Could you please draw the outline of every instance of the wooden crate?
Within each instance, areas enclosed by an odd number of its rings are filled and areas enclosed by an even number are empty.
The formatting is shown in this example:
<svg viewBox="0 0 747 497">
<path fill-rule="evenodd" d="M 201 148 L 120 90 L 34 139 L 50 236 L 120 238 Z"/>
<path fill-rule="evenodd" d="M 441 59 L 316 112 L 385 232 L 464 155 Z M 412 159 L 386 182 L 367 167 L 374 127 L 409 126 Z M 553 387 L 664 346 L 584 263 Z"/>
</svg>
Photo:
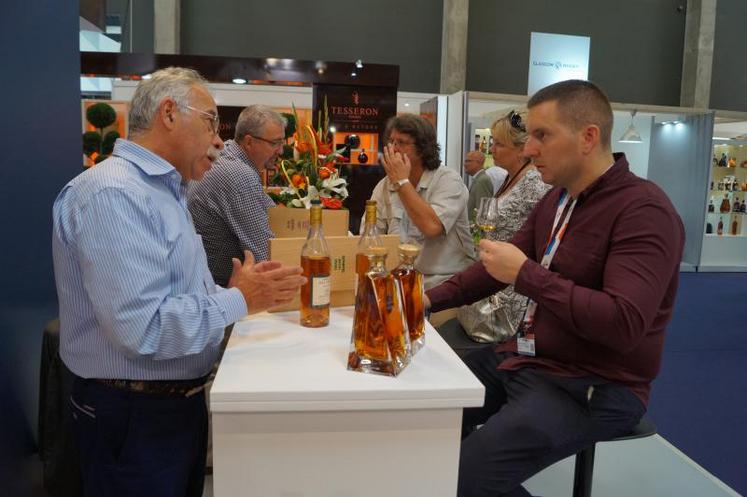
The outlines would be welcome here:
<svg viewBox="0 0 747 497">
<path fill-rule="evenodd" d="M 309 227 L 309 221 L 310 211 L 306 209 L 282 207 L 271 207 L 268 212 L 269 216 L 270 229 L 273 231 L 275 238 L 302 237 L 306 237 Z M 325 237 L 330 236 L 346 236 L 348 233 L 349 215 L 349 211 L 346 209 L 335 210 L 331 209 L 322 209 L 322 220 Z"/>
<path fill-rule="evenodd" d="M 356 280 L 355 270 L 356 248 L 359 240 L 358 236 L 325 236 L 332 257 L 331 272 L 331 286 L 330 303 L 331 307 L 337 307 L 354 305 L 354 300 Z M 270 259 L 288 265 L 299 265 L 301 251 L 306 238 L 297 237 L 295 238 L 275 238 L 270 240 Z M 380 236 L 388 250 L 386 265 L 388 271 L 392 269 L 398 264 L 398 246 L 400 242 L 398 235 L 385 235 Z M 297 296 L 290 304 L 274 309 L 270 312 L 276 312 L 299 309 L 301 296 Z"/>
</svg>

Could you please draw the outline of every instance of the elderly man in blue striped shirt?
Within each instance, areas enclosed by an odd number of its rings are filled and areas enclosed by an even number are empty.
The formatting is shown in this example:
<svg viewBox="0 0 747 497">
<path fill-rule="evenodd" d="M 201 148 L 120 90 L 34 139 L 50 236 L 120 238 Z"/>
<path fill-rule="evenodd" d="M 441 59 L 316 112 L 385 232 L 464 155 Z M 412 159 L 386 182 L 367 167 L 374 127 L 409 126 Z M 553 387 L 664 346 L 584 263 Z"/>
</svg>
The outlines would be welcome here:
<svg viewBox="0 0 747 497">
<path fill-rule="evenodd" d="M 55 201 L 53 213 L 53 254 L 61 321 L 60 354 L 65 364 L 76 375 L 71 402 L 75 437 L 80 453 L 85 496 L 118 495 L 201 496 L 203 489 L 207 427 L 204 382 L 218 354 L 225 327 L 243 316 L 289 301 L 304 281 L 299 267 L 286 267 L 270 262 L 254 263 L 251 253 L 246 253 L 244 263 L 235 258 L 226 288 L 216 286 L 208 269 L 205 253 L 186 205 L 187 182 L 200 180 L 224 146 L 218 135 L 217 107 L 200 74 L 188 69 L 170 68 L 158 71 L 139 84 L 131 103 L 129 122 L 130 140 L 117 140 L 111 157 L 67 183 Z"/>
<path fill-rule="evenodd" d="M 232 270 L 231 258 L 242 258 L 245 250 L 250 250 L 257 262 L 269 259 L 269 240 L 273 235 L 269 225 L 268 209 L 275 204 L 264 191 L 261 175 L 268 166 L 273 166 L 282 151 L 285 140 L 285 118 L 275 111 L 264 105 L 252 105 L 243 110 L 237 120 L 234 139 L 228 140 L 213 167 L 200 182 L 190 184 L 187 194 L 188 207 L 193 217 L 196 230 L 201 235 L 207 256 L 209 268 L 217 284 L 226 285 Z"/>
</svg>

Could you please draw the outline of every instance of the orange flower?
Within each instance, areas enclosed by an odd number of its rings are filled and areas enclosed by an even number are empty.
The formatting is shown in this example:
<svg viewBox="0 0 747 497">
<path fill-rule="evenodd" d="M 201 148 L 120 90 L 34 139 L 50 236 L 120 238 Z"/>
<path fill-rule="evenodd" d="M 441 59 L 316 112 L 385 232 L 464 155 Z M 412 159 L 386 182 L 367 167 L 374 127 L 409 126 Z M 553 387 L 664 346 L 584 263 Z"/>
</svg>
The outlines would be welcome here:
<svg viewBox="0 0 747 497">
<path fill-rule="evenodd" d="M 321 202 L 323 206 L 329 209 L 342 209 L 342 202 L 340 199 L 336 198 L 324 197 L 320 197 Z"/>
<path fill-rule="evenodd" d="M 294 174 L 291 178 L 291 180 L 293 184 L 296 188 L 303 188 L 305 185 L 305 179 L 302 175 L 298 174 Z"/>
<path fill-rule="evenodd" d="M 331 175 L 331 170 L 326 167 L 322 167 L 319 171 L 319 175 L 321 179 L 325 179 L 330 177 Z"/>
</svg>

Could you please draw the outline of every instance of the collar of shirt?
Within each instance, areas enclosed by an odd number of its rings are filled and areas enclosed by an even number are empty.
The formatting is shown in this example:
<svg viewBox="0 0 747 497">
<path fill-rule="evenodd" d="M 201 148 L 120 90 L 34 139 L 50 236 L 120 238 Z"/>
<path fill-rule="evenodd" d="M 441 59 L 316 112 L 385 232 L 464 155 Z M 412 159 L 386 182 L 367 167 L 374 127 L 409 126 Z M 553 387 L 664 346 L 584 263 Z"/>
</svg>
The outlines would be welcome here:
<svg viewBox="0 0 747 497">
<path fill-rule="evenodd" d="M 629 170 L 629 165 L 624 153 L 613 153 L 614 163 L 608 170 L 593 182 L 584 190 L 578 195 L 578 200 L 582 202 L 596 191 L 603 188 L 611 183 L 615 182 Z"/>
<path fill-rule="evenodd" d="M 224 153 L 237 158 L 251 167 L 258 172 L 257 166 L 253 163 L 244 150 L 235 140 L 230 139 L 225 142 Z"/>
<path fill-rule="evenodd" d="M 170 163 L 158 155 L 136 143 L 125 139 L 117 139 L 112 154 L 129 162 L 139 169 L 145 174 L 152 177 L 159 176 L 163 176 L 165 181 L 178 198 L 184 196 L 186 192 L 186 185 L 182 185 L 182 176 Z"/>
<path fill-rule="evenodd" d="M 424 190 L 428 188 L 433 180 L 435 174 L 435 170 L 424 169 L 423 173 L 417 186 L 413 185 L 418 192 Z M 395 192 L 396 190 L 393 183 L 389 182 L 389 192 Z"/>
</svg>

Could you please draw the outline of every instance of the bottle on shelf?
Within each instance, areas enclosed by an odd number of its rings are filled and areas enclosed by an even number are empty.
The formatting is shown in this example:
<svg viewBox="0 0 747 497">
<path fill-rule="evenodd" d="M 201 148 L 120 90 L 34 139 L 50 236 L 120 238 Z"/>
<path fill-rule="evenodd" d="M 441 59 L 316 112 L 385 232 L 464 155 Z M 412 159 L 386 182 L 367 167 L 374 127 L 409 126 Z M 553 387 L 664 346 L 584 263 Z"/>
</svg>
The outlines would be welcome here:
<svg viewBox="0 0 747 497">
<path fill-rule="evenodd" d="M 730 157 L 728 161 L 728 167 L 731 167 L 736 168 L 736 160 L 734 157 Z"/>
<path fill-rule="evenodd" d="M 727 158 L 726 153 L 722 153 L 720 160 L 718 162 L 718 166 L 721 167 L 727 167 Z"/>
<path fill-rule="evenodd" d="M 743 200 L 740 206 L 740 213 L 744 213 L 747 212 L 747 200 Z"/>
<path fill-rule="evenodd" d="M 361 164 L 366 164 L 368 161 L 368 156 L 365 152 L 365 149 L 362 149 L 358 156 L 358 162 Z"/>
<path fill-rule="evenodd" d="M 484 154 L 488 152 L 487 139 L 485 136 L 483 136 L 480 142 L 480 144 L 479 148 L 480 152 L 484 153 Z"/>
<path fill-rule="evenodd" d="M 364 227 L 356 249 L 356 274 L 358 279 L 365 275 L 369 267 L 369 260 L 367 255 L 369 248 L 374 246 L 383 247 L 383 242 L 376 227 L 377 219 L 377 202 L 374 200 L 367 200 L 365 204 L 365 210 Z"/>
<path fill-rule="evenodd" d="M 423 297 L 424 293 L 423 274 L 414 267 L 414 263 L 420 251 L 420 247 L 414 244 L 406 243 L 398 246 L 399 251 L 400 263 L 391 273 L 399 281 L 402 292 L 402 299 L 408 326 L 412 356 L 424 346 L 425 340 L 425 318 Z"/>
<path fill-rule="evenodd" d="M 723 221 L 721 216 L 719 219 L 719 221 L 717 227 L 717 235 L 723 235 Z"/>
<path fill-rule="evenodd" d="M 738 233 L 738 224 L 737 217 L 734 217 L 734 218 L 731 225 L 731 235 L 737 235 Z"/>
<path fill-rule="evenodd" d="M 369 268 L 365 275 L 358 279 L 358 286 L 355 302 L 354 318 L 347 366 L 348 370 L 392 376 L 398 375 L 409 362 L 411 353 L 408 328 L 403 309 L 399 281 L 386 271 L 385 264 L 387 249 L 381 245 L 368 248 Z"/>
<path fill-rule="evenodd" d="M 309 231 L 301 253 L 301 265 L 303 269 L 303 275 L 307 278 L 307 282 L 301 288 L 300 324 L 306 327 L 323 327 L 329 325 L 331 278 L 331 260 L 329 248 L 323 234 L 322 221 L 322 210 L 319 200 L 312 200 Z"/>
<path fill-rule="evenodd" d="M 736 212 L 736 213 L 740 212 L 741 207 L 739 199 L 735 199 L 732 206 L 732 212 Z"/>
<path fill-rule="evenodd" d="M 727 195 L 724 195 L 720 207 L 720 212 L 723 213 L 729 213 L 731 209 L 731 205 Z"/>
<path fill-rule="evenodd" d="M 712 213 L 716 210 L 715 209 L 713 202 L 713 197 L 711 196 L 710 200 L 709 198 L 708 209 L 708 213 Z"/>
<path fill-rule="evenodd" d="M 712 166 L 717 167 L 718 165 L 718 160 L 715 154 L 715 152 L 712 159 Z"/>
<path fill-rule="evenodd" d="M 725 187 L 723 179 L 721 181 L 720 179 L 717 185 L 717 190 L 722 191 L 723 191 Z"/>
<path fill-rule="evenodd" d="M 713 228 L 711 223 L 709 221 L 706 226 L 706 234 L 712 234 L 713 232 Z"/>
</svg>

